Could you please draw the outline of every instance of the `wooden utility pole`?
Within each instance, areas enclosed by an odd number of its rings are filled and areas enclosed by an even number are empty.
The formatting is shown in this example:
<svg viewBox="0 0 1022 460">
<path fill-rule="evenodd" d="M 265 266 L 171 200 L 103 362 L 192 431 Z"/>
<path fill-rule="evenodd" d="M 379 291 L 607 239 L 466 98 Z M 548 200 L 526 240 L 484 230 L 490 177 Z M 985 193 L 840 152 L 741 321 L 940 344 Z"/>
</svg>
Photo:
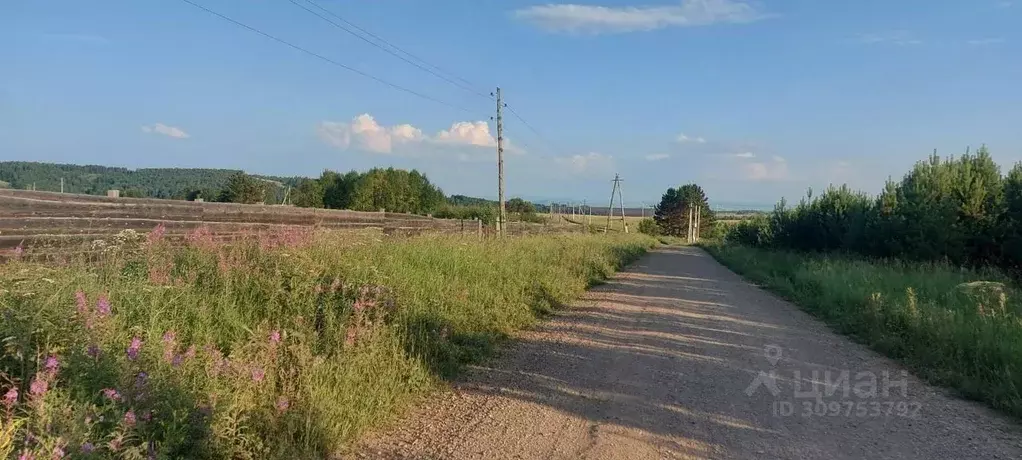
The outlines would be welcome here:
<svg viewBox="0 0 1022 460">
<path fill-rule="evenodd" d="M 688 207 L 688 223 L 687 240 L 688 244 L 693 242 L 693 219 L 694 215 L 693 208 L 690 204 Z"/>
<path fill-rule="evenodd" d="M 614 183 L 612 190 L 611 199 L 608 208 L 607 229 L 605 230 L 609 233 L 610 225 L 614 209 L 614 200 L 615 194 L 617 195 L 620 203 L 621 214 L 623 226 L 623 232 L 627 234 L 627 225 L 625 221 L 623 198 L 621 192 L 620 182 L 623 180 L 619 178 L 619 174 L 615 174 L 615 177 L 612 182 Z"/>
<path fill-rule="evenodd" d="M 497 114 L 496 112 L 497 142 L 498 166 L 498 195 L 499 203 L 498 232 L 499 236 L 503 237 L 505 233 L 506 217 L 504 192 L 505 188 L 503 160 L 503 131 L 502 114 L 504 105 L 502 101 L 501 89 L 497 86 L 496 91 Z"/>
<path fill-rule="evenodd" d="M 695 208 L 695 226 L 694 233 L 695 235 L 694 242 L 698 243 L 699 239 L 700 228 L 700 224 L 701 206 L 697 205 Z"/>
</svg>

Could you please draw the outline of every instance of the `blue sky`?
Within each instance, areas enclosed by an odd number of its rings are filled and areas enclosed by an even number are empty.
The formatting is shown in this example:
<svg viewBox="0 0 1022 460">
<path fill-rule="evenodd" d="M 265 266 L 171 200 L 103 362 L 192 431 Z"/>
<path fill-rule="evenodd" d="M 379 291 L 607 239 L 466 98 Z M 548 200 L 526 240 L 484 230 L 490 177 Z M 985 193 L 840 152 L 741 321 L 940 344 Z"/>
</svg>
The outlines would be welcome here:
<svg viewBox="0 0 1022 460">
<path fill-rule="evenodd" d="M 797 198 L 807 188 L 842 182 L 875 193 L 889 174 L 898 177 L 935 148 L 946 155 L 985 143 L 1004 167 L 1022 159 L 1022 0 L 866 0 L 855 2 L 804 0 L 605 0 L 575 4 L 519 1 L 314 0 L 319 5 L 434 65 L 486 95 L 500 84 L 507 102 L 539 135 L 508 113 L 506 119 L 508 195 L 607 202 L 614 172 L 623 175 L 626 203 L 653 202 L 667 187 L 697 181 L 716 202 L 774 203 L 779 197 Z M 316 175 L 324 169 L 345 170 L 387 166 L 421 169 L 449 193 L 495 196 L 494 102 L 440 79 L 363 42 L 286 0 L 192 0 L 199 4 L 350 67 L 450 105 L 424 99 L 325 62 L 227 22 L 182 1 L 92 0 L 10 0 L 0 3 L 0 160 L 28 160 L 128 166 L 227 167 L 274 175 Z"/>
</svg>

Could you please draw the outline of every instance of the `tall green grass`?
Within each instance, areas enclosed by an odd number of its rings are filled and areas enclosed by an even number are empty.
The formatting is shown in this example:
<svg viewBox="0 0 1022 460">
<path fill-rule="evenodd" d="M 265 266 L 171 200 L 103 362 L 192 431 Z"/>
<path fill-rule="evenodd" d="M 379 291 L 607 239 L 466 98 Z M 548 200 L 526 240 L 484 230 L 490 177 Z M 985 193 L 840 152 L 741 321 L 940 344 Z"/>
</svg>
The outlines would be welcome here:
<svg viewBox="0 0 1022 460">
<path fill-rule="evenodd" d="M 838 331 L 847 334 L 880 352 L 905 363 L 917 374 L 931 382 L 958 390 L 963 396 L 982 401 L 1015 416 L 1022 417 L 1022 320 L 1022 293 L 1001 273 L 991 270 L 967 270 L 946 265 L 885 261 L 875 261 L 839 256 L 766 250 L 733 245 L 707 245 L 708 251 L 729 268 L 794 302 Z"/>
<path fill-rule="evenodd" d="M 17 261 L 0 266 L 0 416 L 0 456 L 5 458 L 27 453 L 43 459 L 62 452 L 88 458 L 322 458 L 339 453 L 361 433 L 384 420 L 466 364 L 486 355 L 499 341 L 574 297 L 656 243 L 650 238 L 634 235 L 576 235 L 533 237 L 501 241 L 443 237 L 388 239 L 379 236 L 328 233 L 222 246 L 198 235 L 187 248 L 173 248 L 158 239 L 138 245 L 120 242 L 96 260 L 52 267 Z"/>
</svg>

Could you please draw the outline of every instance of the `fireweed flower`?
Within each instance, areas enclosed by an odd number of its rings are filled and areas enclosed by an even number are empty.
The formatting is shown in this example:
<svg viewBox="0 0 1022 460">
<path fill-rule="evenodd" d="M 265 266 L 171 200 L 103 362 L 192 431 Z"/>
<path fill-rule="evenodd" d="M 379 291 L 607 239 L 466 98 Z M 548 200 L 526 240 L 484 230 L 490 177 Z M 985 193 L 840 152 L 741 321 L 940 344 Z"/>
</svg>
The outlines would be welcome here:
<svg viewBox="0 0 1022 460">
<path fill-rule="evenodd" d="M 55 373 L 59 368 L 60 364 L 58 359 L 54 356 L 50 355 L 52 356 L 47 357 L 45 361 L 44 366 L 45 370 L 51 373 Z"/>
<path fill-rule="evenodd" d="M 60 459 L 65 457 L 66 453 L 61 445 L 58 445 L 54 448 L 53 453 L 53 458 L 56 459 Z"/>
<path fill-rule="evenodd" d="M 43 376 L 37 374 L 30 384 L 30 394 L 34 396 L 43 396 L 48 390 L 48 383 Z"/>
<path fill-rule="evenodd" d="M 287 397 L 282 395 L 277 398 L 276 407 L 279 412 L 285 412 L 289 407 L 289 401 Z"/>
<path fill-rule="evenodd" d="M 196 354 L 196 349 L 194 345 L 190 345 L 184 354 L 184 357 L 186 360 L 190 360 L 194 358 Z"/>
<path fill-rule="evenodd" d="M 25 450 L 24 449 L 20 455 L 19 454 L 18 460 L 34 460 L 35 457 L 32 454 Z"/>
<path fill-rule="evenodd" d="M 279 344 L 281 340 L 281 335 L 279 330 L 274 330 L 270 333 L 269 338 L 269 342 L 273 345 Z"/>
<path fill-rule="evenodd" d="M 86 442 L 82 444 L 80 449 L 83 454 L 88 454 L 92 453 L 95 449 L 95 445 L 90 442 Z"/>
<path fill-rule="evenodd" d="M 154 244 L 162 240 L 163 237 L 166 232 L 166 227 L 162 222 L 152 229 L 152 231 L 148 234 L 147 239 L 149 244 Z"/>
<path fill-rule="evenodd" d="M 86 295 L 83 291 L 79 290 L 75 293 L 77 312 L 82 315 L 86 314 L 88 311 L 88 303 Z"/>
<path fill-rule="evenodd" d="M 252 379 L 254 382 L 259 383 L 263 381 L 265 376 L 265 371 L 261 368 L 257 367 L 252 369 L 251 374 Z"/>
<path fill-rule="evenodd" d="M 164 360 L 169 362 L 174 360 L 174 351 L 176 347 L 176 333 L 172 330 L 168 330 L 162 337 L 164 352 L 163 354 Z"/>
<path fill-rule="evenodd" d="M 137 336 L 132 338 L 130 345 L 127 350 L 127 357 L 133 361 L 137 359 L 140 349 L 143 343 L 141 339 Z"/>
<path fill-rule="evenodd" d="M 97 298 L 96 309 L 100 317 L 105 317 L 111 313 L 111 306 L 109 301 L 106 295 L 102 294 Z"/>
<path fill-rule="evenodd" d="M 8 409 L 14 405 L 17 402 L 19 394 L 16 388 L 10 388 L 5 394 L 3 398 L 3 403 Z"/>
<path fill-rule="evenodd" d="M 107 388 L 102 390 L 102 392 L 106 398 L 112 401 L 117 401 L 121 399 L 121 396 L 117 390 L 111 388 Z"/>
<path fill-rule="evenodd" d="M 123 421 L 128 427 L 132 427 L 136 424 L 137 420 L 136 416 L 133 410 L 129 410 L 124 414 Z"/>
<path fill-rule="evenodd" d="M 176 367 L 181 365 L 183 361 L 183 356 L 181 355 L 174 355 L 171 361 L 172 365 Z"/>
</svg>

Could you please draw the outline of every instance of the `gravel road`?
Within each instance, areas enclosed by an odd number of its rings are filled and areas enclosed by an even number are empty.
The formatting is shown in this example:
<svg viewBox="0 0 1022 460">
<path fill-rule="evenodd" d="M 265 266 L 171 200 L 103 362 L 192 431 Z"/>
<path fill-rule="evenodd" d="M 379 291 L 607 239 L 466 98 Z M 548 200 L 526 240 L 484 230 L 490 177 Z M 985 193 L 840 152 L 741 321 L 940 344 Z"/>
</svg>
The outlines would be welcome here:
<svg viewBox="0 0 1022 460">
<path fill-rule="evenodd" d="M 913 377 L 899 365 L 837 335 L 794 306 L 747 283 L 698 248 L 682 247 L 656 250 L 602 286 L 593 289 L 577 305 L 517 339 L 491 362 L 471 369 L 447 391 L 411 412 L 391 429 L 370 437 L 358 450 L 357 458 L 474 459 L 643 459 L 702 458 L 725 459 L 1018 459 L 1022 458 L 1022 430 L 1018 424 L 978 404 L 956 398 Z"/>
</svg>

